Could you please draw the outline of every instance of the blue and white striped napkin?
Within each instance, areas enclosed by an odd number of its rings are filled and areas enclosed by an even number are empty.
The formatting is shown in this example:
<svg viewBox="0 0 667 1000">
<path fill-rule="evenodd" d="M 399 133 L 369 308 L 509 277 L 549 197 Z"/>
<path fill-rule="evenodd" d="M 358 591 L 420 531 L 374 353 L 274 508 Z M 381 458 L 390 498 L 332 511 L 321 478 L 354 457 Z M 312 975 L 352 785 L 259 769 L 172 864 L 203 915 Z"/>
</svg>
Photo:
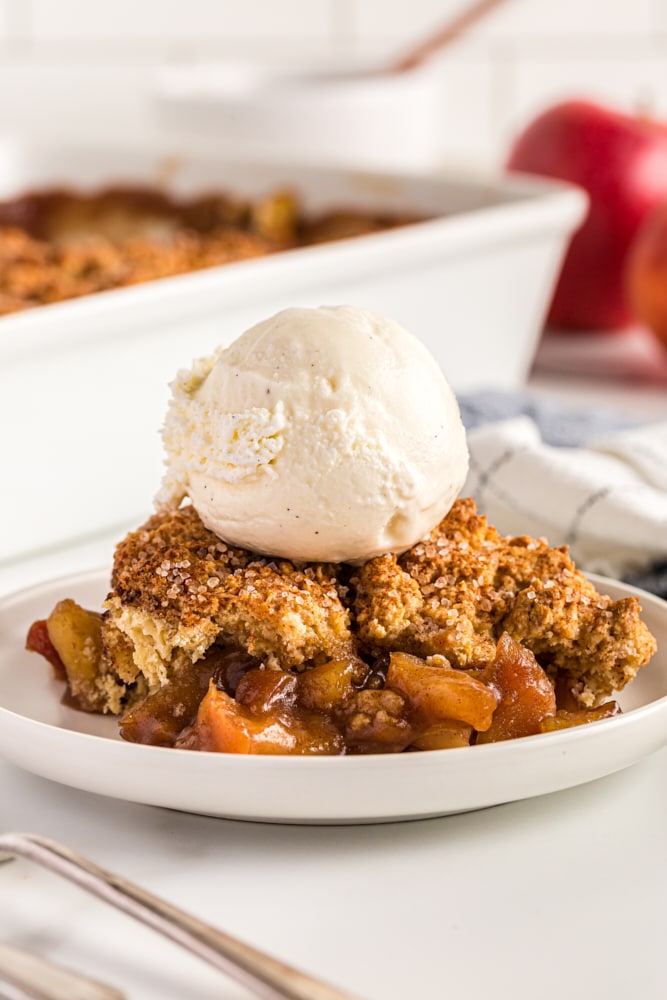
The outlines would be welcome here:
<svg viewBox="0 0 667 1000">
<path fill-rule="evenodd" d="M 657 592 L 667 591 L 667 422 L 627 426 L 629 422 L 615 415 L 579 414 L 522 400 L 486 394 L 461 399 L 462 416 L 467 427 L 471 462 L 469 475 L 462 494 L 474 496 L 480 509 L 502 534 L 527 534 L 546 537 L 552 545 L 567 544 L 579 568 L 628 579 Z"/>
</svg>

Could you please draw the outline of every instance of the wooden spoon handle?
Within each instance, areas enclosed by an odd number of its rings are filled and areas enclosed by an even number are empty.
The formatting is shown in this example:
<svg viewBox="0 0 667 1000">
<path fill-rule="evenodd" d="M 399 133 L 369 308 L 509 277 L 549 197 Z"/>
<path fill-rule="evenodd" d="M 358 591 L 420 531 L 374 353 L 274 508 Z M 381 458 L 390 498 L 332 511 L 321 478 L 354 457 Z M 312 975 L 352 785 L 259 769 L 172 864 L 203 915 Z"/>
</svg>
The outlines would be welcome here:
<svg viewBox="0 0 667 1000">
<path fill-rule="evenodd" d="M 508 0 L 477 0 L 473 4 L 465 9 L 448 22 L 434 34 L 430 35 L 403 55 L 389 67 L 389 72 L 399 73 L 409 71 L 421 65 L 436 52 L 442 49 L 462 35 L 470 28 L 494 9 Z"/>
</svg>

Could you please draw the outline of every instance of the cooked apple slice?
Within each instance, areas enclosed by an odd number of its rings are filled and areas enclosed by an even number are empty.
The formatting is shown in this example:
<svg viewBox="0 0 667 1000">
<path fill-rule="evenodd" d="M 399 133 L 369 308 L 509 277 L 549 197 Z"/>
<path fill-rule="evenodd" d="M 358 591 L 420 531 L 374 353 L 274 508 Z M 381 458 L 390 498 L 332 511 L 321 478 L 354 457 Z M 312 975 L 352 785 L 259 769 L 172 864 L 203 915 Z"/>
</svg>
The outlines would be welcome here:
<svg viewBox="0 0 667 1000">
<path fill-rule="evenodd" d="M 490 726 L 483 733 L 479 733 L 476 740 L 477 744 L 500 741 L 535 734 L 541 731 L 541 723 L 548 716 L 553 716 L 556 711 L 556 699 L 553 686 L 532 652 L 511 638 L 508 633 L 504 633 L 497 644 L 495 660 L 483 672 L 482 677 L 490 687 L 496 691 L 499 701 Z"/>
<path fill-rule="evenodd" d="M 61 659 L 49 637 L 46 619 L 34 621 L 29 629 L 26 639 L 26 650 L 38 653 L 46 659 L 52 666 L 55 678 L 62 681 L 67 679 L 66 669 Z"/>
<path fill-rule="evenodd" d="M 451 721 L 438 723 L 427 728 L 412 742 L 411 747 L 416 750 L 427 750 L 450 749 L 465 746 L 469 746 L 473 731 L 472 727 L 463 723 Z"/>
<path fill-rule="evenodd" d="M 540 725 L 540 732 L 549 732 L 569 728 L 612 717 L 621 713 L 620 705 L 615 701 L 610 701 L 594 708 L 570 710 L 559 710 L 553 715 L 548 716 L 543 719 Z"/>
<path fill-rule="evenodd" d="M 270 671 L 249 671 L 254 674 L 264 673 L 267 678 L 266 684 L 256 685 L 253 699 L 246 704 L 241 704 L 211 683 L 198 711 L 193 733 L 177 743 L 180 747 L 229 753 L 252 754 L 340 754 L 344 751 L 342 734 L 323 717 L 310 713 L 306 716 L 289 709 L 281 699 L 279 689 L 273 697 L 268 689 L 272 673 L 275 678 L 276 688 L 285 687 L 283 678 L 292 679 L 288 675 Z M 244 678 L 247 696 L 252 682 L 258 681 L 246 674 Z"/>
<path fill-rule="evenodd" d="M 328 712 L 343 705 L 356 691 L 358 686 L 369 672 L 369 668 L 360 661 L 348 660 L 333 660 L 309 669 L 298 675 L 297 682 L 297 695 L 299 703 L 306 708 L 323 712 Z"/>
<path fill-rule="evenodd" d="M 489 729 L 497 702 L 496 694 L 485 683 L 461 671 L 452 668 L 428 663 L 420 658 L 403 653 L 391 653 L 386 686 L 401 693 L 409 702 L 416 722 L 426 725 L 447 721 L 463 722 L 479 731 Z"/>
<path fill-rule="evenodd" d="M 104 694 L 98 687 L 96 682 L 99 674 L 102 646 L 101 632 L 102 616 L 98 613 L 84 609 L 71 599 L 66 599 L 57 603 L 46 622 L 48 636 L 65 669 L 69 692 L 75 705 L 85 711 L 95 712 L 102 710 L 105 702 Z"/>
</svg>

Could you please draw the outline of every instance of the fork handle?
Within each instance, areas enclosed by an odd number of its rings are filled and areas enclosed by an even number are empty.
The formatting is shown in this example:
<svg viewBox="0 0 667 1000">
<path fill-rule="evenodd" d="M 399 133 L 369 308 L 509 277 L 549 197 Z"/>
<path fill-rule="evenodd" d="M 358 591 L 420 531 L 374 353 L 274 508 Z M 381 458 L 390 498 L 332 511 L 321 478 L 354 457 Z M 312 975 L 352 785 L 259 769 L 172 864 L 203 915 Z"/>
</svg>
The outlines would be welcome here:
<svg viewBox="0 0 667 1000">
<path fill-rule="evenodd" d="M 262 1000 L 355 1000 L 350 996 L 296 969 L 211 926 L 132 883 L 107 871 L 55 841 L 33 834 L 9 833 L 0 836 L 0 849 L 37 863 L 72 882 L 137 920 L 149 926 L 242 984 Z"/>
<path fill-rule="evenodd" d="M 119 991 L 100 982 L 15 947 L 0 943 L 0 979 L 17 987 L 24 994 L 36 1000 L 124 1000 L 124 995 Z M 0 996 L 3 990 L 0 982 Z"/>
</svg>

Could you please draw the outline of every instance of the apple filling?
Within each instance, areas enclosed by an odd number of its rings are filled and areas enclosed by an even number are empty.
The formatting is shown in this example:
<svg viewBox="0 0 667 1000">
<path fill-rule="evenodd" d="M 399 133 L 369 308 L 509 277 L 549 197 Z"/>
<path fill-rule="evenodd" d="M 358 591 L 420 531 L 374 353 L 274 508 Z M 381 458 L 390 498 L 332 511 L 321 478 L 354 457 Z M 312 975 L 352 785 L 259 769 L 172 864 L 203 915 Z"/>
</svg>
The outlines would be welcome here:
<svg viewBox="0 0 667 1000">
<path fill-rule="evenodd" d="M 503 632 L 490 663 L 483 669 L 455 670 L 443 656 L 426 659 L 396 651 L 370 664 L 359 658 L 331 660 L 298 672 L 268 668 L 256 658 L 237 649 L 214 645 L 200 661 L 175 669 L 166 684 L 136 702 L 119 718 L 121 736 L 131 742 L 193 750 L 249 754 L 365 754 L 453 748 L 517 738 L 574 726 L 615 715 L 620 709 L 614 700 L 592 709 L 559 706 L 554 687 L 532 652 Z M 42 654 L 53 666 L 56 677 L 66 682 L 66 703 L 87 711 L 100 711 L 99 699 L 92 694 L 91 679 L 99 669 L 101 616 L 70 601 L 62 601 L 47 620 L 34 623 L 29 632 L 27 647 Z"/>
<path fill-rule="evenodd" d="M 158 512 L 116 546 L 110 591 L 101 614 L 83 609 L 71 599 L 59 601 L 45 620 L 33 623 L 26 644 L 49 661 L 65 688 L 64 701 L 80 710 L 116 715 L 124 740 L 194 750 L 256 754 L 369 754 L 453 748 L 519 738 L 601 720 L 619 711 L 614 698 L 652 658 L 657 642 L 641 619 L 637 597 L 612 601 L 576 569 L 566 550 L 526 536 L 502 537 L 476 510 L 472 499 L 458 499 L 446 517 L 421 542 L 401 554 L 378 556 L 357 567 L 341 563 L 296 563 L 228 545 L 207 529 L 192 506 Z"/>
</svg>

